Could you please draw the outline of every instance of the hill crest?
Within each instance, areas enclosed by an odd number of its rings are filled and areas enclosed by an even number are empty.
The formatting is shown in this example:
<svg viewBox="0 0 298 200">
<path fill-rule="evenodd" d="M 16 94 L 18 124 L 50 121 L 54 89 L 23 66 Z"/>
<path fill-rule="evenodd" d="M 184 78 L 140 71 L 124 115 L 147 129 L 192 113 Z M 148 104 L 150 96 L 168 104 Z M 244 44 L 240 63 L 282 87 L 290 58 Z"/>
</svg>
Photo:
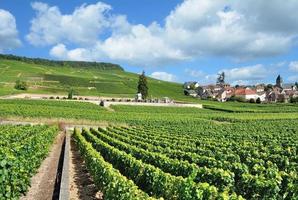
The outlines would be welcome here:
<svg viewBox="0 0 298 200">
<path fill-rule="evenodd" d="M 101 70 L 117 70 L 124 71 L 124 70 L 120 65 L 116 64 L 102 62 L 98 62 L 78 61 L 64 61 L 52 60 L 40 58 L 31 58 L 9 54 L 0 54 L 0 59 L 12 60 L 25 62 L 26 63 L 30 63 L 42 65 L 51 66 L 55 67 L 55 66 L 59 67 L 64 67 L 64 66 L 68 67 L 79 68 L 87 68 L 85 67 Z"/>
</svg>

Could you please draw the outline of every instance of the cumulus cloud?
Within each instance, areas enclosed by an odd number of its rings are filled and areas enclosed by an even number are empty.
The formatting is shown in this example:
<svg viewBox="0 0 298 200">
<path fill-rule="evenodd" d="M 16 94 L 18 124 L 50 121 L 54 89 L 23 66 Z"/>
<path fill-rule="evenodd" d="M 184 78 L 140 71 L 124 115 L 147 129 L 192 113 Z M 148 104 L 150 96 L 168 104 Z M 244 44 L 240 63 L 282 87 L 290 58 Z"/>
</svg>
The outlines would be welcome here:
<svg viewBox="0 0 298 200">
<path fill-rule="evenodd" d="M 167 45 L 158 32 L 159 25 L 153 24 L 148 27 L 139 24 L 139 25 L 130 26 L 129 31 L 124 34 L 115 34 L 101 43 L 98 47 L 100 50 L 112 60 L 129 61 L 131 64 L 136 65 L 142 64 L 143 65 L 161 65 L 166 64 L 172 61 L 183 60 L 187 57 L 178 49 L 174 49 Z"/>
<path fill-rule="evenodd" d="M 261 80 L 265 78 L 268 72 L 264 66 L 260 64 L 256 64 L 258 65 L 240 67 L 229 69 L 224 69 L 221 71 L 225 72 L 225 73 L 227 80 L 233 81 L 240 80 Z"/>
<path fill-rule="evenodd" d="M 204 72 L 198 71 L 203 74 L 200 76 L 198 81 L 201 83 L 205 84 L 216 83 L 217 78 L 219 73 L 224 72 L 225 72 L 225 76 L 226 80 L 225 81 L 232 84 L 233 85 L 244 85 L 260 83 L 270 76 L 273 76 L 276 72 L 273 68 L 278 64 L 273 64 L 269 66 L 269 68 L 261 64 L 256 64 L 258 65 L 246 66 L 234 67 L 227 69 L 225 69 L 218 71 L 218 74 L 204 74 Z"/>
<path fill-rule="evenodd" d="M 153 72 L 150 76 L 150 77 L 161 80 L 172 82 L 176 81 L 176 76 L 172 74 L 165 72 Z"/>
<path fill-rule="evenodd" d="M 290 62 L 289 67 L 290 70 L 294 72 L 298 72 L 298 61 L 292 61 L 294 62 Z"/>
<path fill-rule="evenodd" d="M 185 69 L 185 73 L 190 76 L 196 78 L 201 78 L 207 75 L 201 70 L 197 70 L 191 69 L 186 68 L 188 69 Z"/>
<path fill-rule="evenodd" d="M 226 56 L 239 60 L 278 55 L 285 52 L 290 48 L 292 39 L 297 35 L 297 32 L 283 34 L 278 30 L 267 31 L 250 19 L 255 17 L 257 13 L 253 13 L 248 12 L 235 1 L 220 1 L 204 0 L 200 1 L 194 0 L 186 0 L 174 10 L 168 18 L 167 16 L 165 31 L 168 41 L 172 43 L 177 48 L 182 49 L 185 54 L 194 57 L 202 55 Z M 246 4 L 249 11 L 250 9 L 250 4 Z M 263 21 L 264 19 L 260 17 L 259 20 Z M 261 6 L 264 4 L 257 4 Z M 228 7 L 230 9 L 224 9 Z"/>
<path fill-rule="evenodd" d="M 295 40 L 298 36 L 298 22 L 295 15 L 298 5 L 298 1 L 291 0 L 285 5 L 282 0 L 273 0 L 269 6 L 267 0 L 249 0 L 244 2 L 223 0 L 185 0 L 175 7 L 165 19 L 164 25 L 153 22 L 148 26 L 130 23 L 124 15 L 112 14 L 111 6 L 100 2 L 95 4 L 83 5 L 77 8 L 70 14 L 62 14 L 58 7 L 51 7 L 47 4 L 36 2 L 32 4 L 33 9 L 38 13 L 32 21 L 30 32 L 27 36 L 28 41 L 35 45 L 57 45 L 61 42 L 65 45 L 76 45 L 74 49 L 66 50 L 79 54 L 81 59 L 109 60 L 125 62 L 132 65 L 159 66 L 175 63 L 182 61 L 196 59 L 206 55 L 228 57 L 238 61 L 278 55 L 285 53 L 295 44 Z M 91 56 L 84 52 L 92 53 Z M 68 53 L 64 52 L 67 57 Z"/>
<path fill-rule="evenodd" d="M 0 10 L 0 51 L 8 50 L 16 48 L 20 46 L 21 44 L 21 42 L 18 37 L 18 30 L 17 32 L 15 17 L 9 12 L 5 10 L 1 9 Z"/>
<path fill-rule="evenodd" d="M 291 82 L 298 82 L 298 75 L 296 75 L 288 77 L 288 80 Z"/>
<path fill-rule="evenodd" d="M 40 45 L 51 45 L 59 43 L 65 41 L 79 45 L 91 45 L 99 39 L 99 35 L 104 32 L 105 28 L 109 27 L 109 22 L 107 12 L 112 8 L 108 5 L 100 2 L 93 4 L 88 5 L 84 4 L 76 9 L 70 14 L 62 14 L 59 8 L 55 6 L 51 7 L 44 3 L 39 2 L 35 2 L 31 4 L 32 8 L 36 11 L 36 17 L 31 21 L 31 25 L 30 32 L 25 38 L 32 44 L 37 46 Z"/>
<path fill-rule="evenodd" d="M 68 50 L 64 44 L 59 43 L 50 50 L 50 55 L 59 59 L 64 60 L 83 61 L 94 61 L 95 59 L 93 58 L 92 51 L 88 49 L 82 48 L 78 48 L 70 50 Z"/>
</svg>

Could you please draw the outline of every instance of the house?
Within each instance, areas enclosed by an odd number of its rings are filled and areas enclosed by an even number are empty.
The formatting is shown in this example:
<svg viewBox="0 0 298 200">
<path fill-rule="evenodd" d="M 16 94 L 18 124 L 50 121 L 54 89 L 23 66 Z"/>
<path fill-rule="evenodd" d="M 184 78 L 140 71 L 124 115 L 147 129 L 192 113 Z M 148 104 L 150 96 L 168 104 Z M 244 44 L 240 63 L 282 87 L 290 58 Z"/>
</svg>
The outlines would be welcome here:
<svg viewBox="0 0 298 200">
<path fill-rule="evenodd" d="M 183 86 L 184 89 L 188 90 L 193 89 L 197 89 L 195 88 L 199 87 L 199 83 L 197 82 L 191 81 L 189 82 L 185 82 Z"/>
<path fill-rule="evenodd" d="M 198 95 L 196 91 L 194 90 L 184 90 L 184 94 L 188 96 L 197 97 Z"/>
<path fill-rule="evenodd" d="M 216 97 L 218 101 L 224 102 L 226 101 L 234 95 L 235 89 L 233 87 L 227 86 L 224 88 L 223 88 L 218 92 Z"/>
<path fill-rule="evenodd" d="M 266 100 L 266 96 L 267 96 L 265 91 L 261 92 L 257 92 L 257 98 L 259 98 L 261 102 L 265 102 Z"/>
<path fill-rule="evenodd" d="M 215 85 L 213 90 L 216 92 L 218 92 L 222 90 L 224 88 L 223 85 L 217 85 L 219 84 Z"/>
<path fill-rule="evenodd" d="M 199 86 L 199 83 L 197 82 L 185 82 L 183 86 L 184 90 L 184 94 L 190 96 L 196 97 L 198 95 L 196 91 L 196 90 Z"/>
<path fill-rule="evenodd" d="M 227 92 L 226 93 L 227 98 L 229 98 L 234 95 L 235 92 L 235 88 L 228 86 L 230 87 L 226 87 L 223 89 Z"/>
<path fill-rule="evenodd" d="M 297 90 L 297 86 L 294 84 L 283 84 L 282 90 L 283 89 L 285 91 L 296 91 Z"/>
<path fill-rule="evenodd" d="M 284 103 L 289 102 L 290 98 L 294 95 L 288 92 L 275 90 L 271 90 L 273 91 L 269 91 L 266 97 L 266 99 L 268 102 L 272 102 L 274 103 L 279 102 Z"/>
<path fill-rule="evenodd" d="M 217 94 L 215 93 L 213 92 L 215 91 L 209 90 L 204 90 L 204 91 L 200 96 L 201 99 L 216 98 Z"/>
<path fill-rule="evenodd" d="M 256 91 L 257 90 L 254 90 L 250 88 L 238 88 L 240 89 L 236 89 L 234 94 L 235 94 L 236 97 L 240 97 L 245 99 L 246 100 L 254 99 L 255 100 L 259 97 Z"/>
<path fill-rule="evenodd" d="M 217 100 L 221 102 L 225 102 L 227 99 L 227 91 L 223 89 L 220 91 L 219 92 L 216 97 Z"/>
<path fill-rule="evenodd" d="M 259 84 L 255 86 L 256 92 L 258 93 L 266 91 L 265 90 L 265 84 Z"/>
<path fill-rule="evenodd" d="M 269 91 L 268 91 L 266 95 L 266 100 L 269 102 L 277 102 L 278 96 L 280 93 L 280 92 L 273 90 Z"/>
</svg>

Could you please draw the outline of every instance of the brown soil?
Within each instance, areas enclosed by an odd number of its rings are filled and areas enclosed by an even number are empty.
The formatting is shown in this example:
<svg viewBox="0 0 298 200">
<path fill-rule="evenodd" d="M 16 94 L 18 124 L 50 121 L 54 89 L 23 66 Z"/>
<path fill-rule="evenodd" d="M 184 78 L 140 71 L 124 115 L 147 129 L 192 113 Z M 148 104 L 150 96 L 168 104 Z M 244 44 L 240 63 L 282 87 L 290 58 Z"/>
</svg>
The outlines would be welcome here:
<svg viewBox="0 0 298 200">
<path fill-rule="evenodd" d="M 102 194 L 95 185 L 94 182 L 91 177 L 87 170 L 84 162 L 73 140 L 71 138 L 70 149 L 70 167 L 69 171 L 70 179 L 70 200 L 100 200 L 104 199 Z"/>
<path fill-rule="evenodd" d="M 26 196 L 21 197 L 20 200 L 52 200 L 53 193 L 55 188 L 55 183 L 58 164 L 62 146 L 65 134 L 61 133 L 56 137 L 56 139 L 47 158 L 43 161 L 36 175 L 33 176 L 31 180 L 31 186 Z"/>
</svg>

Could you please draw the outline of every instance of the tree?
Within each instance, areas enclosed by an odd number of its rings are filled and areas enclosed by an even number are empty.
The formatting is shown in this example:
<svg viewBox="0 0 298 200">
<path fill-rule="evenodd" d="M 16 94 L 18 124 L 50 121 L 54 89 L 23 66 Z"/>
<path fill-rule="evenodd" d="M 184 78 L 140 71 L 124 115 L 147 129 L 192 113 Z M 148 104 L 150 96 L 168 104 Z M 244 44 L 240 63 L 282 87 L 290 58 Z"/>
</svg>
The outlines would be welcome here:
<svg viewBox="0 0 298 200">
<path fill-rule="evenodd" d="M 147 76 L 146 78 L 144 70 L 140 76 L 139 75 L 139 80 L 137 90 L 138 88 L 138 93 L 141 93 L 142 94 L 142 98 L 145 99 L 148 97 L 148 91 Z"/>
<path fill-rule="evenodd" d="M 296 87 L 298 88 L 298 82 L 295 82 Z"/>
<path fill-rule="evenodd" d="M 246 102 L 246 99 L 245 98 L 233 95 L 227 100 L 229 101 L 233 101 L 242 102 Z"/>
<path fill-rule="evenodd" d="M 298 97 L 291 97 L 290 99 L 290 103 L 298 103 Z"/>
<path fill-rule="evenodd" d="M 249 103 L 256 103 L 255 99 L 251 98 L 249 101 Z"/>
<path fill-rule="evenodd" d="M 196 83 L 194 82 L 190 84 L 190 88 L 191 90 L 195 90 L 196 88 Z"/>
<path fill-rule="evenodd" d="M 17 80 L 15 84 L 14 88 L 18 90 L 27 90 L 28 88 L 28 86 L 26 82 L 24 81 Z"/>
<path fill-rule="evenodd" d="M 269 85 L 265 86 L 264 90 L 267 91 L 269 91 L 273 89 L 273 85 L 271 84 L 267 84 Z"/>
<path fill-rule="evenodd" d="M 225 83 L 225 72 L 223 72 L 219 74 L 218 73 L 217 84 L 219 84 L 221 85 Z"/>
<path fill-rule="evenodd" d="M 73 99 L 73 95 L 75 95 L 75 93 L 74 89 L 70 89 L 68 93 L 68 98 L 66 99 Z"/>
</svg>

